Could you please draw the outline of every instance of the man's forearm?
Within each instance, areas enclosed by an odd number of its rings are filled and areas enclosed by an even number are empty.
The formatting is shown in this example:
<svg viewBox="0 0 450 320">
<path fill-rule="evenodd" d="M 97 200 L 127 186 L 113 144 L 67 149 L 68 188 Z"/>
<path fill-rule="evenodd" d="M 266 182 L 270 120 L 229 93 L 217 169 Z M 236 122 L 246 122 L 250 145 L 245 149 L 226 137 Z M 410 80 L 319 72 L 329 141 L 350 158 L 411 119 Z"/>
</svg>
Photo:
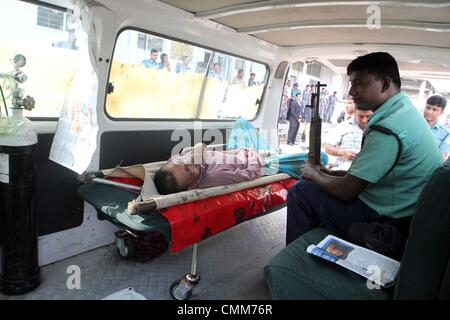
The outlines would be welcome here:
<svg viewBox="0 0 450 320">
<path fill-rule="evenodd" d="M 357 198 L 358 193 L 354 193 L 353 190 L 350 190 L 348 185 L 345 180 L 343 176 L 338 176 L 330 175 L 321 171 L 315 175 L 311 180 L 317 184 L 321 189 L 335 197 L 342 200 L 347 201 Z M 338 172 L 346 172 L 344 171 L 335 171 Z"/>
<path fill-rule="evenodd" d="M 321 171 L 322 172 L 331 176 L 338 177 L 342 177 L 346 175 L 347 173 L 347 171 L 342 170 L 338 170 L 334 171 L 326 168 L 322 166 Z"/>
<path fill-rule="evenodd" d="M 347 171 L 342 170 L 338 170 L 334 171 L 332 169 L 330 175 L 334 176 L 335 177 L 345 177 L 343 176 L 347 175 Z"/>
</svg>

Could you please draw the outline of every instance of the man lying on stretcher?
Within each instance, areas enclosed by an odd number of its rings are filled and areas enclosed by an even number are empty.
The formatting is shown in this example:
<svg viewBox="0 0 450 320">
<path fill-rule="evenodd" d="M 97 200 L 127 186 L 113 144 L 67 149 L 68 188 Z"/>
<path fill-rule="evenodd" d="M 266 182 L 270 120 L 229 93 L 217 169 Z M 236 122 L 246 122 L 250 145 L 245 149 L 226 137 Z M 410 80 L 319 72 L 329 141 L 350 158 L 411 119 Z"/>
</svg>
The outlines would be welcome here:
<svg viewBox="0 0 450 320">
<path fill-rule="evenodd" d="M 165 195 L 193 189 L 203 189 L 212 187 L 229 185 L 256 180 L 263 176 L 271 176 L 280 173 L 285 173 L 291 177 L 299 179 L 301 175 L 301 166 L 308 156 L 306 152 L 290 154 L 270 154 L 271 151 L 258 151 L 253 148 L 244 147 L 220 151 L 207 150 L 204 144 L 199 143 L 192 148 L 183 150 L 180 155 L 175 155 L 166 162 L 159 162 L 107 169 L 95 172 L 86 172 L 78 178 L 80 182 L 94 182 L 112 184 L 109 179 L 116 181 L 113 185 L 135 192 L 131 188 L 135 179 L 138 187 L 144 183 L 142 190 L 144 199 L 156 194 Z M 321 161 L 324 166 L 328 164 L 328 155 L 321 151 Z M 141 186 L 135 189 L 141 191 Z"/>
<path fill-rule="evenodd" d="M 198 143 L 190 150 L 184 151 L 179 155 L 175 155 L 169 159 L 169 161 L 156 172 L 153 180 L 160 194 L 169 194 L 187 190 L 208 188 L 210 187 L 228 185 L 246 181 L 254 180 L 264 175 L 271 175 L 279 173 L 285 173 L 295 178 L 300 178 L 301 174 L 301 167 L 303 163 L 307 158 L 307 152 L 290 154 L 272 155 L 266 151 L 259 151 L 253 148 L 238 148 L 225 151 L 215 151 L 207 150 L 204 144 Z M 321 161 L 324 166 L 328 163 L 328 157 L 325 152 L 321 152 Z"/>
<path fill-rule="evenodd" d="M 225 151 L 217 151 L 207 150 L 205 144 L 198 143 L 191 149 L 171 157 L 166 164 L 155 173 L 154 180 L 156 186 L 160 194 L 170 194 L 193 189 L 202 188 L 206 188 L 223 185 L 227 185 L 257 179 L 263 175 L 264 161 L 260 154 L 257 150 L 250 148 L 241 148 Z"/>
</svg>

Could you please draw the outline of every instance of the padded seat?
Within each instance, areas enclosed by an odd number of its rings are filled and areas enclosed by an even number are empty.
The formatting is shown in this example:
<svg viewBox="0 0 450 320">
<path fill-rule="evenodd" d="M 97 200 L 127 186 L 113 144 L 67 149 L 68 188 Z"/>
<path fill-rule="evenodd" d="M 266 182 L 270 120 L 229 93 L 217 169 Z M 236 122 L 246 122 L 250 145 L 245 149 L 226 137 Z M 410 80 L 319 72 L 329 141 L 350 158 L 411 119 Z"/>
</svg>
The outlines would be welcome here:
<svg viewBox="0 0 450 320">
<path fill-rule="evenodd" d="M 450 299 L 450 199 L 448 192 L 450 185 L 450 159 L 445 164 L 434 172 L 422 191 L 418 201 L 415 214 L 411 222 L 410 233 L 402 259 L 396 286 L 386 291 L 380 290 L 369 290 L 366 285 L 366 279 L 342 267 L 307 253 L 306 248 L 311 244 L 317 244 L 330 232 L 325 229 L 317 228 L 306 233 L 291 243 L 270 261 L 263 271 L 273 299 L 375 299 L 379 300 L 392 299 Z"/>
<path fill-rule="evenodd" d="M 164 216 L 157 212 L 152 212 L 147 214 L 137 215 L 129 215 L 127 212 L 127 206 L 129 202 L 137 198 L 137 194 L 104 184 L 94 183 L 82 184 L 77 190 L 80 197 L 93 206 L 97 211 L 99 219 L 103 220 L 107 220 L 121 227 L 124 225 L 130 229 L 139 232 L 158 232 L 164 235 L 169 242 L 171 239 L 170 224 Z"/>
<path fill-rule="evenodd" d="M 385 300 L 392 298 L 393 290 L 386 291 L 378 290 L 369 290 L 366 285 L 366 280 L 357 274 L 328 261 L 311 255 L 306 252 L 306 248 L 311 244 L 317 244 L 327 236 L 330 232 L 322 228 L 317 228 L 308 232 L 290 244 L 271 260 L 264 270 L 265 278 L 271 292 L 272 298 L 277 299 L 369 299 Z"/>
</svg>

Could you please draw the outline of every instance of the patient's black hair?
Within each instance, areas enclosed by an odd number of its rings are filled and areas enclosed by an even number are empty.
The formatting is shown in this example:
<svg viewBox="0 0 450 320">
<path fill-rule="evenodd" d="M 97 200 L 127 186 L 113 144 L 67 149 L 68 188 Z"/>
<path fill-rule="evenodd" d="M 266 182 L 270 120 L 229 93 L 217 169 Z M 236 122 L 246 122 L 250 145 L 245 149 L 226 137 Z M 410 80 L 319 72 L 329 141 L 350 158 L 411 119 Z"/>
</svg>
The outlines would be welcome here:
<svg viewBox="0 0 450 320">
<path fill-rule="evenodd" d="M 398 65 L 394 57 L 386 52 L 374 52 L 357 58 L 350 63 L 347 68 L 347 76 L 354 72 L 365 71 L 373 75 L 378 79 L 383 78 L 390 78 L 395 85 L 396 85 L 397 89 L 401 89 L 401 83 Z"/>
<path fill-rule="evenodd" d="M 159 193 L 164 195 L 176 193 L 182 191 L 176 180 L 172 172 L 165 170 L 163 166 L 162 168 L 155 172 L 154 181 L 155 185 L 158 190 Z"/>
<path fill-rule="evenodd" d="M 426 104 L 433 106 L 437 106 L 443 110 L 444 110 L 447 104 L 447 102 L 445 98 L 439 95 L 434 95 L 428 98 Z"/>
</svg>

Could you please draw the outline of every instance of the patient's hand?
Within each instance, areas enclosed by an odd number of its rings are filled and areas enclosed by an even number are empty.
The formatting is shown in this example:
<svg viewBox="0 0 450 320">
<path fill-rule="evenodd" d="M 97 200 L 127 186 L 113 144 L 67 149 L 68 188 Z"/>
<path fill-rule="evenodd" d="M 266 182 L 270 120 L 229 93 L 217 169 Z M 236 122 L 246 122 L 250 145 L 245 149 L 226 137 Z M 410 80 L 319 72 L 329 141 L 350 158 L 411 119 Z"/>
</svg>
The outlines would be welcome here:
<svg viewBox="0 0 450 320">
<path fill-rule="evenodd" d="M 85 172 L 77 176 L 77 179 L 79 183 L 87 183 L 91 182 L 94 178 L 96 178 L 95 174 L 94 174 L 90 172 Z"/>
<path fill-rule="evenodd" d="M 265 158 L 270 157 L 274 154 L 270 153 L 272 152 L 268 150 L 258 150 L 258 154 L 259 153 L 261 157 Z"/>
<path fill-rule="evenodd" d="M 204 154 L 205 149 L 206 151 L 206 145 L 202 143 L 198 143 L 193 147 L 192 158 L 192 163 L 195 164 L 203 164 Z"/>
</svg>

